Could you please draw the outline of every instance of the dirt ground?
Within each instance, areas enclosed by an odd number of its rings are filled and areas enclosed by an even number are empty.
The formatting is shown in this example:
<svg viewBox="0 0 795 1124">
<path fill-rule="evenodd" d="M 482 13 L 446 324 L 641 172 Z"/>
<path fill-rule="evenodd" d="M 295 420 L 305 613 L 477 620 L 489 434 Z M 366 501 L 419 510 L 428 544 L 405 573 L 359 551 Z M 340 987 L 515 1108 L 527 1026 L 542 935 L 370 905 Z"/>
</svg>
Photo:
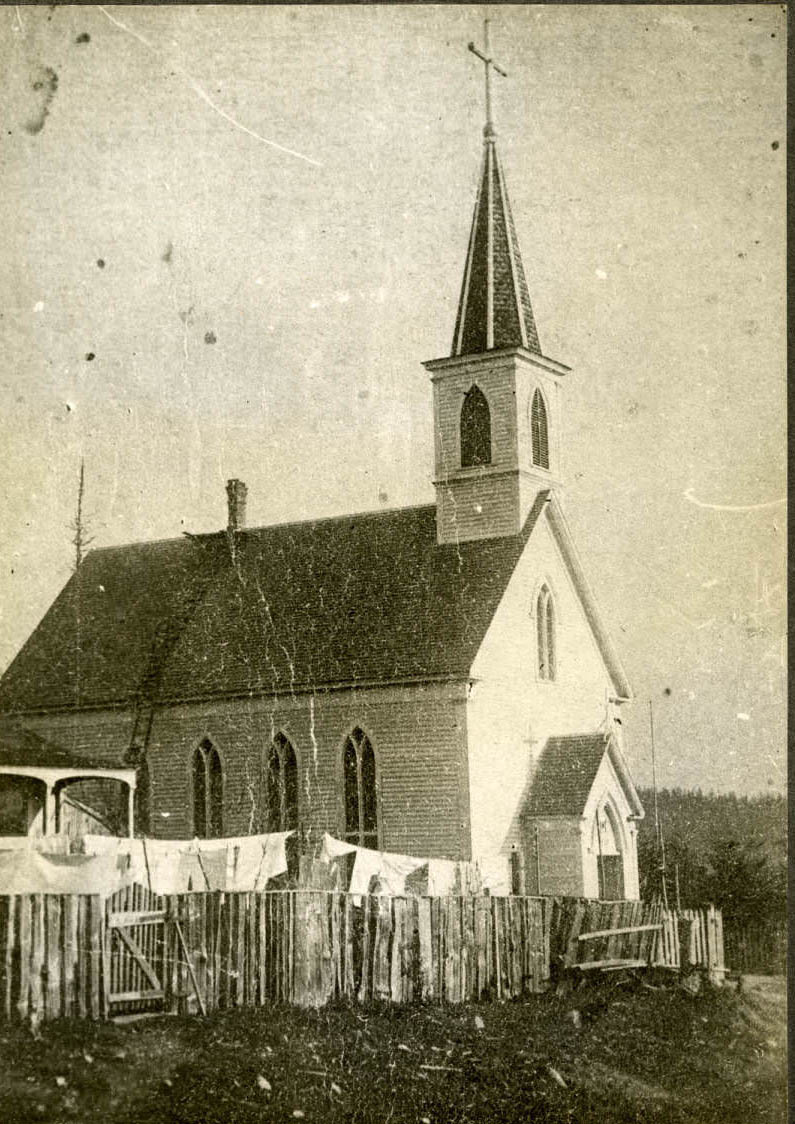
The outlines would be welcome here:
<svg viewBox="0 0 795 1124">
<path fill-rule="evenodd" d="M 692 995 L 662 980 L 613 980 L 582 987 L 566 996 L 542 996 L 531 1000 L 450 1007 L 332 1006 L 317 1012 L 280 1007 L 232 1011 L 205 1019 L 164 1017 L 123 1025 L 62 1022 L 42 1027 L 38 1037 L 19 1027 L 0 1031 L 0 1119 L 6 1124 L 97 1124 L 245 1124 L 301 1121 L 434 1124 L 597 1121 L 601 1124 L 654 1121 L 676 1124 L 784 1124 L 786 1117 L 786 990 L 783 978 L 746 978 L 740 994 L 733 985 Z"/>
</svg>

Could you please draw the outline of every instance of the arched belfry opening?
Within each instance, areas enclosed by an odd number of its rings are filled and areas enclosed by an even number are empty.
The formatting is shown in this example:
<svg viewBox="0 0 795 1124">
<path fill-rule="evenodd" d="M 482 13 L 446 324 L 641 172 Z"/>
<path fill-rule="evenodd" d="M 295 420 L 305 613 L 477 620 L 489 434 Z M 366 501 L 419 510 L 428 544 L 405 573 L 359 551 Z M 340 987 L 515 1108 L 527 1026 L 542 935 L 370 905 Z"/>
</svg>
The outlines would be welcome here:
<svg viewBox="0 0 795 1124">
<path fill-rule="evenodd" d="M 550 469 L 549 455 L 549 440 L 547 408 L 541 391 L 536 389 L 533 396 L 531 410 L 532 461 L 534 466 Z"/>
<path fill-rule="evenodd" d="M 491 416 L 489 406 L 485 396 L 478 386 L 474 384 L 465 396 L 461 411 L 460 426 L 461 468 L 491 465 Z"/>
<path fill-rule="evenodd" d="M 433 380 L 435 475 L 437 506 L 437 541 L 441 545 L 516 535 L 523 530 L 540 488 L 557 487 L 560 450 L 558 434 L 561 400 L 556 387 L 569 368 L 543 354 L 498 148 L 491 101 L 491 77 L 506 74 L 491 56 L 488 44 L 482 51 L 470 43 L 470 48 L 484 66 L 486 82 L 486 120 L 483 132 L 483 152 L 451 346 L 448 356 L 424 363 Z M 554 452 L 550 447 L 550 423 L 556 427 Z M 488 19 L 484 39 L 488 43 Z"/>
</svg>

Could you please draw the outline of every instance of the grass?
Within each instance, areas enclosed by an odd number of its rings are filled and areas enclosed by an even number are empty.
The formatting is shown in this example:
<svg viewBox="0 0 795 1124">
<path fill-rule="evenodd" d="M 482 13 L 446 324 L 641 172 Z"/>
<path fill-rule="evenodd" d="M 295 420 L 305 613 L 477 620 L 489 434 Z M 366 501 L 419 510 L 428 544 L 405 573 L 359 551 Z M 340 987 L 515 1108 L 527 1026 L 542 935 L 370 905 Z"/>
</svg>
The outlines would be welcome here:
<svg viewBox="0 0 795 1124">
<path fill-rule="evenodd" d="M 0 1119 L 19 1124 L 76 1124 L 265 1124 L 272 1122 L 435 1124 L 598 1121 L 602 1124 L 654 1121 L 676 1124 L 782 1124 L 785 1119 L 785 998 L 783 981 L 763 981 L 739 995 L 730 987 L 693 996 L 670 985 L 652 990 L 639 981 L 612 981 L 580 989 L 568 996 L 455 1007 L 330 1006 L 318 1012 L 276 1007 L 218 1013 L 206 1019 L 166 1017 L 124 1025 L 61 1022 L 43 1026 L 38 1039 L 22 1028 L 4 1028 L 0 1036 Z"/>
</svg>

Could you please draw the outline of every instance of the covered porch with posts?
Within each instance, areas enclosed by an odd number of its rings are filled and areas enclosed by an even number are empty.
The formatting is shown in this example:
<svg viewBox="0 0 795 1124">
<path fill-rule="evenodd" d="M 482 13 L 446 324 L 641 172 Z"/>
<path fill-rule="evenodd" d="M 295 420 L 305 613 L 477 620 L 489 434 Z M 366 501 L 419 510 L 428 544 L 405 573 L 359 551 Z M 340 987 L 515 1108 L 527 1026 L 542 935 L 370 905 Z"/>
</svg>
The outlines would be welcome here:
<svg viewBox="0 0 795 1124">
<path fill-rule="evenodd" d="M 84 831 L 101 830 L 90 825 L 103 823 L 103 809 L 109 809 L 114 834 L 132 836 L 134 832 L 134 808 L 137 777 L 135 768 L 117 767 L 71 753 L 14 722 L 7 720 L 0 721 L 0 837 L 50 836 L 65 833 L 85 819 Z M 80 797 L 70 796 L 74 785 Z M 90 801 L 91 794 L 98 797 L 96 803 Z"/>
<path fill-rule="evenodd" d="M 136 785 L 135 769 L 113 769 L 77 767 L 70 768 L 18 765 L 0 765 L 0 835 L 27 835 L 32 834 L 44 836 L 61 834 L 64 828 L 64 793 L 69 786 L 78 782 L 93 780 L 117 782 L 126 788 L 125 834 L 132 837 L 134 833 L 134 805 Z M 7 830 L 16 825 L 16 830 Z"/>
</svg>

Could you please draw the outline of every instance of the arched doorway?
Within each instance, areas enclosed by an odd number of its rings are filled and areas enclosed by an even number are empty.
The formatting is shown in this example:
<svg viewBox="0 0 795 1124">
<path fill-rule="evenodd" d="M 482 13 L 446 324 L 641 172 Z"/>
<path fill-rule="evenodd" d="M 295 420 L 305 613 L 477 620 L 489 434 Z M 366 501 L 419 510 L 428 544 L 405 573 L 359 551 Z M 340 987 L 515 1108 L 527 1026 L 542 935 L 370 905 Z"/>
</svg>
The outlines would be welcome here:
<svg viewBox="0 0 795 1124">
<path fill-rule="evenodd" d="M 620 825 L 617 814 L 609 801 L 605 799 L 597 808 L 592 827 L 591 850 L 596 856 L 598 880 L 598 896 L 600 900 L 623 900 L 625 896 L 623 843 Z"/>
</svg>

